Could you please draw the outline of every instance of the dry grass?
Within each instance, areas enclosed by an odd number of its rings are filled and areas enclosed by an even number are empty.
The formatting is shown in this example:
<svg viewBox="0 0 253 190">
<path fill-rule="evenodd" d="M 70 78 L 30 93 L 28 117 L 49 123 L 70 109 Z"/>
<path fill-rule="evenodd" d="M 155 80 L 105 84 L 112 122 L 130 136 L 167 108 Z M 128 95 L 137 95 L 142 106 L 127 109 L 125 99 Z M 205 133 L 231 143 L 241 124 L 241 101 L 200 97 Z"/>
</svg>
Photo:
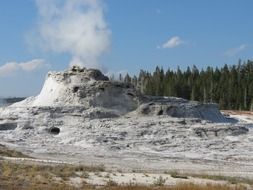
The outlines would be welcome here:
<svg viewBox="0 0 253 190">
<path fill-rule="evenodd" d="M 166 183 L 166 179 L 164 179 L 161 175 L 154 183 L 155 186 L 162 186 Z"/>
<path fill-rule="evenodd" d="M 188 179 L 188 176 L 180 173 L 174 170 L 173 170 L 169 172 L 165 172 L 166 174 L 170 174 L 171 176 L 171 177 L 175 178 Z"/>
<path fill-rule="evenodd" d="M 60 190 L 71 189 L 69 190 L 76 189 L 68 184 L 70 177 L 76 177 L 78 173 L 86 174 L 86 172 L 91 172 L 104 171 L 104 166 L 92 167 L 81 166 L 65 165 L 56 165 L 52 166 L 48 165 L 37 165 L 19 164 L 11 162 L 6 161 L 2 161 L 0 164 L 0 189 L 17 189 L 16 187 L 20 187 L 18 189 L 62 189 Z"/>
<path fill-rule="evenodd" d="M 15 189 L 24 190 L 45 190 L 43 189 L 52 190 L 92 190 L 96 189 L 105 190 L 246 190 L 246 188 L 242 186 L 236 186 L 232 187 L 227 185 L 213 185 L 209 184 L 205 185 L 196 185 L 188 183 L 180 184 L 177 185 L 172 187 L 161 187 L 153 186 L 149 187 L 145 186 L 132 186 L 134 185 L 119 186 L 115 184 L 111 184 L 111 183 L 106 186 L 101 187 L 97 186 L 83 185 L 82 187 L 76 188 L 65 183 L 60 184 L 58 183 L 49 183 L 31 184 L 21 187 L 22 184 L 14 183 L 16 184 L 12 184 L 6 185 L 4 186 L 0 185 L 0 189 L 9 190 L 17 190 Z"/>
<path fill-rule="evenodd" d="M 230 190 L 243 190 L 247 189 L 240 185 L 210 185 L 212 184 L 204 185 L 197 185 L 186 183 L 177 185 L 172 187 L 168 187 L 164 186 L 165 179 L 158 179 L 158 183 L 148 187 L 146 186 L 137 186 L 132 184 L 123 186 L 118 186 L 114 181 L 109 181 L 106 186 L 100 187 L 102 186 L 97 187 L 88 185 L 84 182 L 86 178 L 83 178 L 83 184 L 78 188 L 73 186 L 70 182 L 70 177 L 81 177 L 85 175 L 89 172 L 99 172 L 104 171 L 104 166 L 94 167 L 79 166 L 67 165 L 40 165 L 15 163 L 6 161 L 0 161 L 0 190 L 43 190 L 45 189 L 50 190 L 78 190 L 76 189 L 85 190 L 97 189 L 106 190 L 168 190 Z"/>
<path fill-rule="evenodd" d="M 203 179 L 208 179 L 216 181 L 225 181 L 230 183 L 231 184 L 246 184 L 253 185 L 253 179 L 246 178 L 240 177 L 235 177 L 227 176 L 217 175 L 199 174 L 185 173 L 181 173 L 177 171 L 173 170 L 169 171 L 166 171 L 165 174 L 167 174 L 171 175 L 171 177 L 175 178 L 188 179 L 190 177 L 198 178 Z"/>
<path fill-rule="evenodd" d="M 28 158 L 28 156 L 23 154 L 23 153 L 13 150 L 9 149 L 5 146 L 0 144 L 0 156 L 13 157 Z"/>
<path fill-rule="evenodd" d="M 161 187 L 153 186 L 154 187 L 140 186 L 130 186 L 132 185 L 126 186 L 109 186 L 102 188 L 105 190 L 246 190 L 246 188 L 242 186 L 236 186 L 232 187 L 227 185 L 213 185 L 209 184 L 205 185 L 196 185 L 189 183 L 182 183 L 172 187 L 164 187 L 166 186 Z"/>
<path fill-rule="evenodd" d="M 240 177 L 233 177 L 227 176 L 215 175 L 199 174 L 190 174 L 191 177 L 193 177 L 205 179 L 209 179 L 217 181 L 226 181 L 232 184 L 238 184 L 243 183 L 251 185 L 253 185 L 253 179 L 244 178 Z"/>
</svg>

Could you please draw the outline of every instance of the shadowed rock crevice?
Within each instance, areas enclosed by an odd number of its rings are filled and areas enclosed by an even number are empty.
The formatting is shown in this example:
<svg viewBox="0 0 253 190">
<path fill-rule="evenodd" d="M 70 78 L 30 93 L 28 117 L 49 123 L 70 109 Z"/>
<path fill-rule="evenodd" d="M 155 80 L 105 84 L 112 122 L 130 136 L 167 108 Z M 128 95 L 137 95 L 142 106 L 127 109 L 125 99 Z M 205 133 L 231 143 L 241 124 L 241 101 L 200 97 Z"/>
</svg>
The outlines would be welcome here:
<svg viewBox="0 0 253 190">
<path fill-rule="evenodd" d="M 49 129 L 49 133 L 54 135 L 58 135 L 60 132 L 60 128 L 56 127 L 52 127 Z"/>
<path fill-rule="evenodd" d="M 17 127 L 17 123 L 3 123 L 1 124 L 0 125 L 0 131 L 11 130 L 15 130 Z"/>
<path fill-rule="evenodd" d="M 249 129 L 247 127 L 239 126 L 229 126 L 225 125 L 223 126 L 219 126 L 201 127 L 194 127 L 193 130 L 195 134 L 199 137 L 203 138 L 205 137 L 209 138 L 214 137 L 231 136 L 235 136 L 242 135 L 248 133 Z"/>
</svg>

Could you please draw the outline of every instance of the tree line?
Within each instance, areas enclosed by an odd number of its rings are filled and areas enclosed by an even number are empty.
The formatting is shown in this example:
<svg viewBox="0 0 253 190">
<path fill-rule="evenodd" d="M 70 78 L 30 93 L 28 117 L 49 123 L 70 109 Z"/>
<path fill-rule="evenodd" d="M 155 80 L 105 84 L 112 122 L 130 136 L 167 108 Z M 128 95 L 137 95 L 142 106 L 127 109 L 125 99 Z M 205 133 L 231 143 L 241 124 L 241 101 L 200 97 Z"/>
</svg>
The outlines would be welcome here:
<svg viewBox="0 0 253 190">
<path fill-rule="evenodd" d="M 165 71 L 162 67 L 157 66 L 154 72 L 150 72 L 142 70 L 140 71 L 138 76 L 130 77 L 127 73 L 123 78 L 120 73 L 119 80 L 132 84 L 144 94 L 156 96 L 170 96 L 179 97 L 195 101 L 200 101 L 206 103 L 218 103 L 221 109 L 246 110 L 253 110 L 253 61 L 250 60 L 243 62 L 240 59 L 236 65 L 228 66 L 226 63 L 223 67 L 219 68 L 208 67 L 200 70 L 194 65 L 190 68 L 188 66 L 186 70 L 181 70 L 178 66 L 177 70 L 173 70 L 169 69 Z"/>
</svg>

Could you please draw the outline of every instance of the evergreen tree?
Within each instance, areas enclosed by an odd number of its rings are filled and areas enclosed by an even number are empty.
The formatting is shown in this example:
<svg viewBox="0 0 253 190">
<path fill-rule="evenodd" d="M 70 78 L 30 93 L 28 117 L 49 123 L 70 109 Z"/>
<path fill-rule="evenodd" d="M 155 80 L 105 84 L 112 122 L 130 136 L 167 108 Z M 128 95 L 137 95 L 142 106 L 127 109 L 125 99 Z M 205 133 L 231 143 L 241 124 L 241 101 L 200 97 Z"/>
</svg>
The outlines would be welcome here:
<svg viewBox="0 0 253 190">
<path fill-rule="evenodd" d="M 240 59 L 237 65 L 228 66 L 226 63 L 222 68 L 217 68 L 208 67 L 200 71 L 194 64 L 191 70 L 189 66 L 184 72 L 178 67 L 176 71 L 168 69 L 164 72 L 163 68 L 157 67 L 152 74 L 148 72 L 141 70 L 138 77 L 131 78 L 129 75 L 125 77 L 124 82 L 130 82 L 143 93 L 148 95 L 165 96 L 174 96 L 197 101 L 218 103 L 221 109 L 230 109 L 253 110 L 253 61 L 247 60 L 249 61 L 243 63 Z"/>
</svg>

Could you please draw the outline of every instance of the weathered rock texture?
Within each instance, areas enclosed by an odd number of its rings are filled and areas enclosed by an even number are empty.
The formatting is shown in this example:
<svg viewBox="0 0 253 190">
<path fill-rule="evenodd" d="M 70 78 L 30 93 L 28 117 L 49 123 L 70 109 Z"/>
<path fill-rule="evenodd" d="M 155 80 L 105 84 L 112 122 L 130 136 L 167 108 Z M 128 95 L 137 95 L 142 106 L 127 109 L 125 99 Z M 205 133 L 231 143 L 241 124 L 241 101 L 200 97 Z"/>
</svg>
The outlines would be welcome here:
<svg viewBox="0 0 253 190">
<path fill-rule="evenodd" d="M 81 107 L 84 109 L 95 108 L 93 107 L 105 108 L 112 111 L 116 111 L 120 115 L 132 111 L 136 109 L 138 105 L 138 100 L 136 92 L 132 86 L 122 83 L 114 82 L 110 82 L 108 78 L 102 74 L 99 70 L 91 69 L 87 69 L 76 67 L 74 67 L 70 70 L 63 72 L 50 72 L 47 77 L 45 83 L 41 92 L 37 97 L 32 97 L 25 100 L 19 103 L 14 104 L 12 107 L 64 107 L 62 108 L 71 107 Z"/>
<path fill-rule="evenodd" d="M 198 118 L 204 120 L 208 120 L 214 122 L 227 122 L 228 120 L 222 115 L 218 109 L 218 106 L 215 104 L 205 104 L 198 102 L 192 101 L 188 101 L 181 98 L 169 97 L 146 97 L 145 100 L 146 103 L 141 104 L 138 109 L 137 112 L 142 115 L 154 115 L 152 116 L 161 115 L 168 115 L 172 117 L 185 118 Z"/>
<path fill-rule="evenodd" d="M 216 104 L 203 104 L 198 102 L 188 101 L 182 98 L 166 97 L 159 97 L 145 96 L 138 93 L 132 85 L 119 82 L 112 82 L 98 70 L 81 68 L 77 67 L 72 67 L 71 69 L 64 72 L 50 72 L 47 77 L 43 88 L 40 94 L 36 97 L 31 97 L 21 102 L 15 104 L 11 106 L 12 108 L 17 107 L 42 107 L 49 107 L 53 109 L 57 108 L 59 113 L 61 113 L 63 109 L 65 113 L 81 112 L 86 117 L 95 118 L 104 118 L 121 116 L 133 111 L 138 115 L 143 116 L 148 115 L 146 116 L 166 115 L 174 117 L 187 118 L 197 118 L 214 122 L 227 122 L 226 118 L 220 113 Z"/>
<path fill-rule="evenodd" d="M 246 127 L 245 127 L 238 125 L 232 125 L 230 126 L 213 126 L 209 127 L 201 126 L 193 127 L 194 132 L 200 137 L 205 137 L 209 138 L 212 137 L 229 136 L 235 136 L 248 133 L 249 129 Z"/>
<path fill-rule="evenodd" d="M 220 112 L 216 104 L 205 104 L 172 97 L 154 97 L 142 95 L 130 85 L 118 82 L 112 82 L 98 70 L 74 67 L 64 72 L 49 72 L 42 90 L 38 96 L 28 98 L 23 101 L 4 108 L 0 109 L 0 143 L 10 145 L 35 157 L 42 157 L 60 159 L 64 161 L 82 161 L 86 163 L 93 162 L 120 165 L 124 167 L 137 167 L 166 170 L 168 166 L 183 166 L 179 163 L 186 163 L 186 169 L 197 163 L 204 164 L 197 167 L 206 171 L 208 159 L 210 164 L 208 167 L 214 169 L 226 163 L 230 166 L 231 162 L 242 163 L 244 171 L 253 169 L 247 162 L 253 162 L 252 153 L 253 142 L 252 130 L 242 123 L 230 123 Z M 168 163 L 169 159 L 174 164 Z"/>
</svg>

